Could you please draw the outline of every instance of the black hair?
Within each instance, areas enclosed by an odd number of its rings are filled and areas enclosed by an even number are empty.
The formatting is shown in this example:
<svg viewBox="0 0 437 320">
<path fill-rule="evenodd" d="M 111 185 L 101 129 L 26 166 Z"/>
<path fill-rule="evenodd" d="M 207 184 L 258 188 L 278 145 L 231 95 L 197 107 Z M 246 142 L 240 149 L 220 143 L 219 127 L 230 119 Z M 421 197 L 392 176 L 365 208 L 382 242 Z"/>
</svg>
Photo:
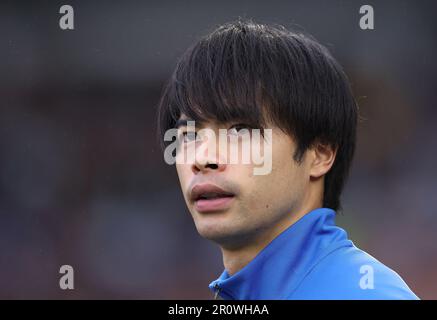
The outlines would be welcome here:
<svg viewBox="0 0 437 320">
<path fill-rule="evenodd" d="M 238 119 L 255 128 L 263 128 L 268 123 L 273 123 L 296 140 L 297 149 L 293 157 L 296 162 L 300 163 L 306 150 L 316 143 L 329 145 L 337 150 L 336 158 L 333 165 L 325 176 L 323 206 L 341 211 L 340 196 L 349 171 L 355 148 L 358 108 L 346 75 L 340 66 L 327 49 L 309 36 L 299 32 L 292 32 L 283 27 L 238 20 L 221 26 L 189 48 L 180 59 L 173 74 L 165 87 L 159 104 L 158 117 L 158 129 L 161 142 L 167 129 L 173 128 L 182 113 L 197 122 L 213 120 L 219 123 L 234 122 Z"/>
</svg>

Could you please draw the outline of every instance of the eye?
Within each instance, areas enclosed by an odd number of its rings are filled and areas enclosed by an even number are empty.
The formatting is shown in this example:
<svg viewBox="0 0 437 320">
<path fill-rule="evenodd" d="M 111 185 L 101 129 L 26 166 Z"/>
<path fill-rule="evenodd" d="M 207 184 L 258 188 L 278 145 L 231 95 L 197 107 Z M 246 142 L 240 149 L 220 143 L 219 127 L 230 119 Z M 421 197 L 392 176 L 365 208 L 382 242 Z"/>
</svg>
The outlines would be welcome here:
<svg viewBox="0 0 437 320">
<path fill-rule="evenodd" d="M 197 132 L 191 131 L 185 131 L 181 133 L 180 137 L 182 141 L 186 143 L 187 142 L 191 142 L 196 140 L 197 138 Z"/>
<path fill-rule="evenodd" d="M 239 135 L 250 134 L 251 126 L 244 124 L 235 124 L 237 125 L 233 125 L 228 131 L 229 134 L 232 135 Z"/>
</svg>

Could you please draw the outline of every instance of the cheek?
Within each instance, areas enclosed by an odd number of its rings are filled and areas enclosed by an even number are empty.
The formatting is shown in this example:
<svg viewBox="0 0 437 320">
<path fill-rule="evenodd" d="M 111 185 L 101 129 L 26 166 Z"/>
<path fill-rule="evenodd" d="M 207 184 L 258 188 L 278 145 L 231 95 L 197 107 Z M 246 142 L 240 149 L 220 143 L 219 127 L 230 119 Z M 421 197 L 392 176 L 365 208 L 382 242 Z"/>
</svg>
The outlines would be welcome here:
<svg viewBox="0 0 437 320">
<path fill-rule="evenodd" d="M 249 196 L 248 206 L 252 217 L 258 217 L 258 221 L 277 221 L 292 211 L 298 204 L 302 195 L 302 182 L 299 174 L 291 168 L 287 168 L 283 165 L 279 165 L 273 169 L 270 175 L 256 177 L 254 183 L 251 184 L 252 189 Z"/>
<path fill-rule="evenodd" d="M 257 195 L 270 203 L 275 202 L 284 202 L 286 203 L 298 197 L 301 189 L 304 177 L 304 167 L 297 164 L 293 159 L 294 145 L 290 138 L 283 135 L 274 134 L 273 137 L 272 160 L 272 172 L 268 175 L 259 177 L 258 184 L 262 185 L 265 195 Z"/>
<path fill-rule="evenodd" d="M 303 167 L 299 166 L 292 158 L 292 149 L 285 148 L 276 154 L 276 161 L 273 161 L 272 175 L 271 179 L 274 183 L 272 187 L 274 189 L 278 192 L 287 193 L 294 192 L 299 189 L 303 181 Z"/>
</svg>

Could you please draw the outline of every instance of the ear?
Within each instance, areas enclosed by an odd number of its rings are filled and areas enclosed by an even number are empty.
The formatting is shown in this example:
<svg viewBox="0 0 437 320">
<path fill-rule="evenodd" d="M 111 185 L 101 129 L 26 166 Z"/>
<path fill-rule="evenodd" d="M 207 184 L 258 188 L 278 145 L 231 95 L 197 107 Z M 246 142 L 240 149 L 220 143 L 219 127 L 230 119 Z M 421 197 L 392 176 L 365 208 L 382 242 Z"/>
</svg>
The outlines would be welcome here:
<svg viewBox="0 0 437 320">
<path fill-rule="evenodd" d="M 318 178 L 326 174 L 331 168 L 335 160 L 337 149 L 332 147 L 332 146 L 319 143 L 316 143 L 312 149 L 312 160 L 310 170 L 310 178 Z"/>
</svg>

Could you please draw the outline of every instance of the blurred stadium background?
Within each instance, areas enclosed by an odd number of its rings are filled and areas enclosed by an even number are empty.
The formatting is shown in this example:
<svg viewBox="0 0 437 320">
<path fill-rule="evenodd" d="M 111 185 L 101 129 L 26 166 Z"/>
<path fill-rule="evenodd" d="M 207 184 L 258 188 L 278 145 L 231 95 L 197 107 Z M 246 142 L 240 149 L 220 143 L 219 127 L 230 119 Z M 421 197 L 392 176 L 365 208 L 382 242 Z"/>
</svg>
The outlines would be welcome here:
<svg viewBox="0 0 437 320">
<path fill-rule="evenodd" d="M 337 223 L 346 227 L 355 243 L 397 271 L 422 299 L 437 299 L 437 186 L 436 177 L 437 140 L 436 75 L 436 5 L 429 1 L 216 1 L 164 1 L 82 2 L 70 1 L 0 2 L 0 298 L 111 299 L 208 299 L 212 297 L 206 286 L 223 271 L 219 248 L 199 237 L 183 201 L 174 168 L 165 164 L 155 138 L 157 102 L 163 85 L 183 51 L 200 36 L 222 23 L 241 17 L 305 30 L 331 49 L 350 77 L 365 121 L 360 124 L 356 159 L 343 197 L 345 214 L 338 216 Z M 370 3 L 375 8 L 375 31 L 362 31 L 358 26 L 359 6 Z M 59 7 L 64 4 L 71 4 L 75 11 L 75 31 L 61 31 L 58 25 Z M 59 267 L 64 264 L 73 265 L 75 272 L 75 290 L 59 290 Z"/>
</svg>

